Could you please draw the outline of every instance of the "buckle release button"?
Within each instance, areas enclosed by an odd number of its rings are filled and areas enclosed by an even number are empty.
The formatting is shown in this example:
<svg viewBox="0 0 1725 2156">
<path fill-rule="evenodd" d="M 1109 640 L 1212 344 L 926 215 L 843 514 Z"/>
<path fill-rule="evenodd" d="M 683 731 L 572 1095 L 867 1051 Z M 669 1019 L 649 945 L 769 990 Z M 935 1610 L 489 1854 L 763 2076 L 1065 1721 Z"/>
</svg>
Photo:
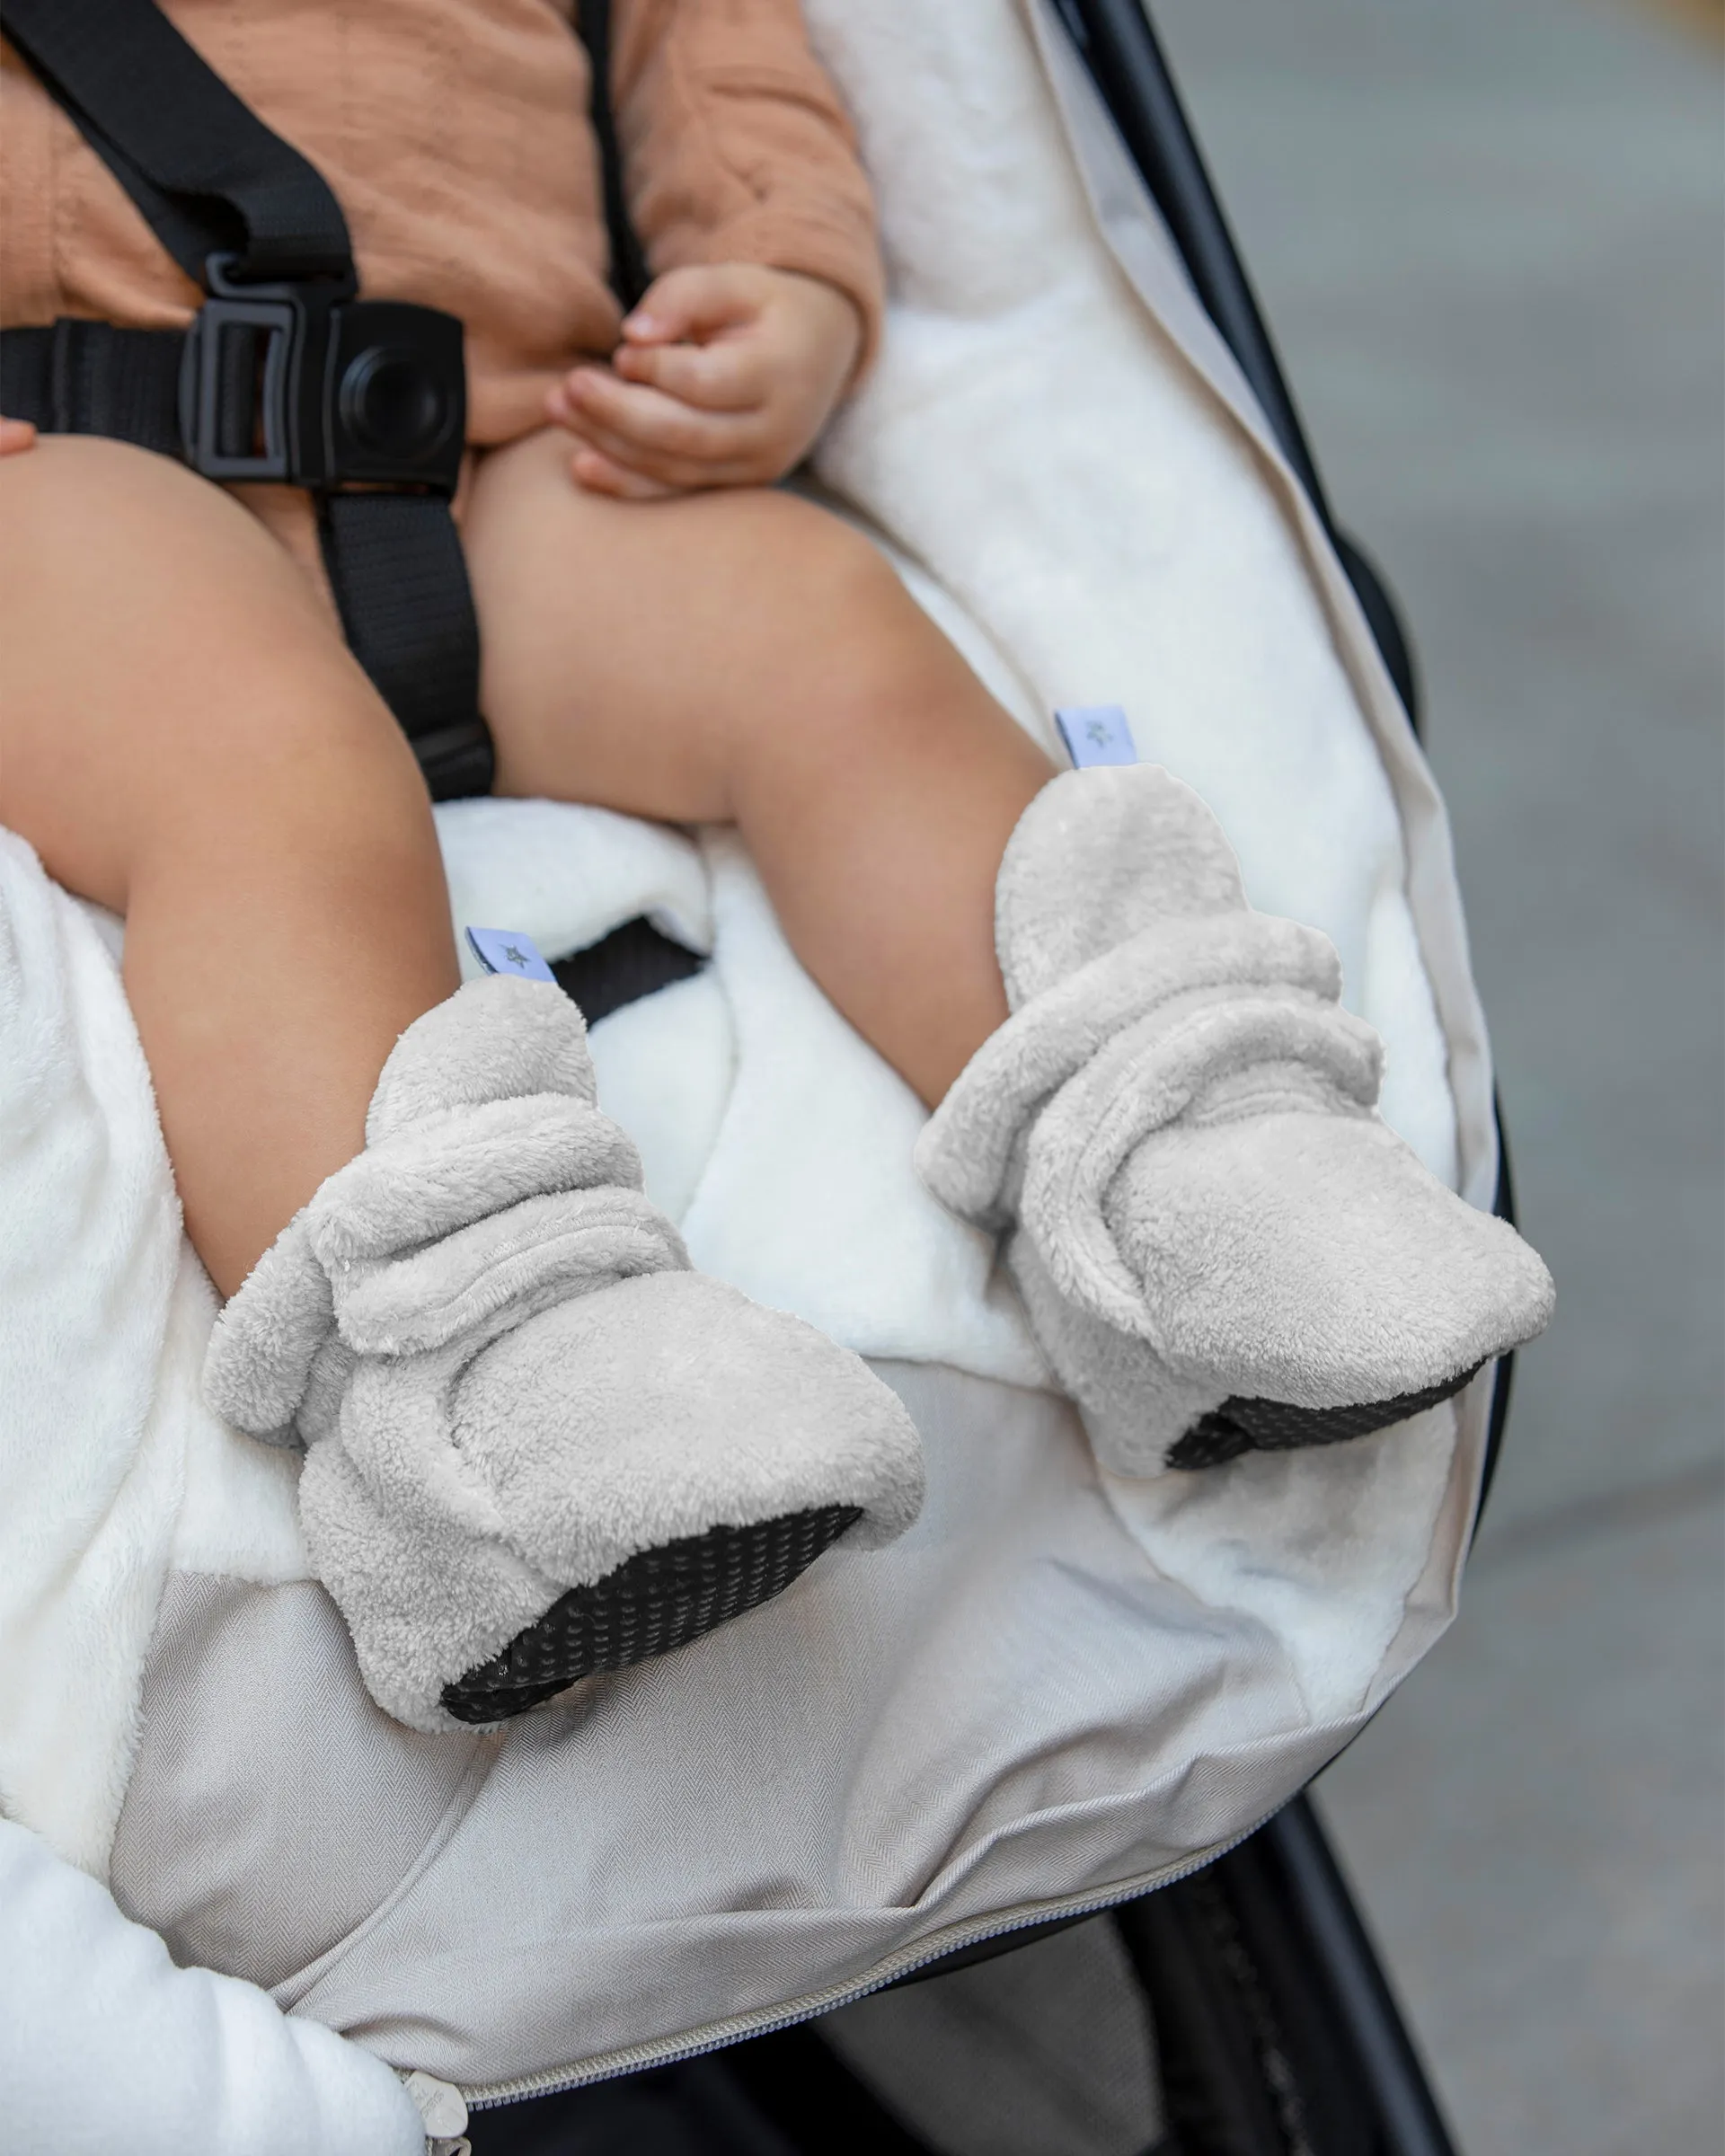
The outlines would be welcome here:
<svg viewBox="0 0 1725 2156">
<path fill-rule="evenodd" d="M 454 415 L 454 398 L 413 351 L 385 345 L 364 351 L 348 366 L 341 382 L 337 398 L 342 423 L 358 444 L 391 461 L 415 462 L 434 454 L 448 436 Z"/>
</svg>

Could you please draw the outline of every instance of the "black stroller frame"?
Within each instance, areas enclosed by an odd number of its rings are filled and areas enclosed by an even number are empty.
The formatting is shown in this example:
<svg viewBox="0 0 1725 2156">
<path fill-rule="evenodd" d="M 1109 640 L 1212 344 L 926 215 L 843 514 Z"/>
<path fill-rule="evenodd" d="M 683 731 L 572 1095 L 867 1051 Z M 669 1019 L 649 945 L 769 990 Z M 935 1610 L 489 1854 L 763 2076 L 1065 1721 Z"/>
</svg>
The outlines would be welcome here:
<svg viewBox="0 0 1725 2156">
<path fill-rule="evenodd" d="M 1167 2128 L 1144 2156 L 1457 2156 L 1394 1995 L 1310 1799 L 1303 1791 L 1246 1839 L 1196 1872 L 1107 1911 L 1145 1994 L 1155 2036 Z M 1368 556 L 1337 522 L 1270 336 L 1144 0 L 1053 0 L 1057 13 L 1174 242 L 1197 295 L 1238 363 L 1279 446 L 1332 543 L 1416 733 L 1421 720 L 1416 663 L 1395 603 Z M 724 2156 L 758 2150 L 837 2156 L 927 2156 L 926 2148 L 889 2115 L 804 2024 L 744 2040 L 719 2055 L 641 2075 L 672 2098 L 677 2076 L 689 2080 L 675 2146 Z M 593 1018 L 699 964 L 637 922 L 557 970 Z M 608 2085 L 481 2114 L 473 2122 L 478 2156 L 636 2146 L 605 2131 L 590 2144 L 577 2123 Z M 623 215 L 615 141 L 602 98 L 597 104 L 615 266 L 624 287 L 640 281 L 640 251 Z M 916 1984 L 1092 1918 L 1076 1915 L 1032 1924 L 961 1948 L 896 1980 Z M 1495 1366 L 1481 1505 L 1491 1481 L 1507 1425 L 1514 1358 Z M 579 17 L 603 84 L 607 9 L 588 0 Z M 1497 1214 L 1514 1221 L 1513 1190 L 1499 1108 Z"/>
</svg>

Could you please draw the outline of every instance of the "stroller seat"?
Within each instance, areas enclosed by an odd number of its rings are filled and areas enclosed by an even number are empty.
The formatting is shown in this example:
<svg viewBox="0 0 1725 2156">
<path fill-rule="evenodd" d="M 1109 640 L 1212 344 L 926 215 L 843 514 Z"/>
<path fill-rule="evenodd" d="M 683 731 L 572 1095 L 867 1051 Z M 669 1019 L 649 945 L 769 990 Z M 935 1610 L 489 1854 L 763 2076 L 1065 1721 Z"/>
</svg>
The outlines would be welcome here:
<svg viewBox="0 0 1725 2156">
<path fill-rule="evenodd" d="M 42 1339 L 9 1392 L 5 1514 L 65 1523 L 0 1569 L 0 1646 L 33 1642 L 0 1717 L 5 1808 L 98 1877 L 183 1960 L 236 1973 L 383 2055 L 493 2102 L 681 2055 L 850 1999 L 959 1945 L 1136 1895 L 1242 1838 L 1340 1750 L 1448 1623 L 1484 1455 L 1490 1379 L 1376 1437 L 1138 1483 L 1101 1474 L 978 1238 L 924 1197 L 909 1167 L 919 1106 L 801 974 L 734 836 L 674 833 L 577 807 L 479 800 L 438 808 L 455 919 L 523 929 L 561 961 L 647 919 L 692 955 L 675 979 L 595 1024 L 601 1098 L 641 1145 L 650 1192 L 680 1221 L 696 1264 L 868 1355 L 916 1415 L 930 1457 L 925 1515 L 891 1551 L 859 1560 L 841 1547 L 751 1616 L 501 1733 L 434 1739 L 389 1723 L 362 1690 L 339 1617 L 307 1573 L 294 1517 L 293 1463 L 222 1428 L 196 1392 L 213 1300 L 178 1232 L 144 1073 L 108 948 L 115 931 L 49 886 L 20 842 L 0 839 L 0 992 L 45 1049 L 4 1077 L 0 1115 L 54 1133 L 57 1201 L 40 1201 L 40 1158 L 0 1157 L 0 1196 Z M 1126 705 L 1140 747 L 1205 795 L 1239 852 L 1254 905 L 1322 926 L 1342 950 L 1348 997 L 1390 1044 L 1384 1113 L 1438 1173 L 1488 1205 L 1499 1174 L 1488 1059 L 1440 802 L 1344 570 L 1049 9 L 1005 0 L 808 0 L 815 43 L 851 104 L 879 192 L 895 304 L 878 368 L 824 441 L 808 484 L 871 533 L 988 685 L 1033 729 L 1056 703 Z M 57 1228 L 78 1187 L 88 1234 Z M 35 1370 L 62 1375 L 51 1415 Z"/>
</svg>

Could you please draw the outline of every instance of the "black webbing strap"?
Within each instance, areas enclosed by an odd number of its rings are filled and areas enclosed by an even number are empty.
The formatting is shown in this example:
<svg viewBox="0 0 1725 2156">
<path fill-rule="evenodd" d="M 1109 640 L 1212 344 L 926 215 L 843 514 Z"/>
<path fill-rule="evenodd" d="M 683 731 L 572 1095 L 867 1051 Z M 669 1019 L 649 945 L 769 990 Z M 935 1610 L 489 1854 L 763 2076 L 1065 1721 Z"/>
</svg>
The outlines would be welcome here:
<svg viewBox="0 0 1725 2156">
<path fill-rule="evenodd" d="M 4 0 L 0 24 L 127 190 L 162 243 L 199 284 L 210 252 L 230 253 L 234 278 L 249 281 L 350 275 L 351 252 L 345 219 L 333 194 L 314 166 L 270 128 L 236 96 L 150 0 Z"/>
<path fill-rule="evenodd" d="M 285 335 L 271 325 L 248 327 L 248 297 L 311 301 L 294 319 L 325 323 L 356 285 L 346 221 L 332 192 L 313 165 L 249 110 L 150 0 L 0 0 L 0 26 L 120 181 L 166 248 L 206 289 L 222 292 L 199 319 L 210 332 L 200 354 L 194 336 L 72 320 L 0 333 L 0 411 L 50 431 L 104 435 L 179 457 L 214 476 L 229 476 L 211 456 L 247 457 L 268 396 L 266 354 L 279 356 Z M 317 429 L 311 471 L 296 479 L 315 490 L 324 558 L 349 644 L 412 743 L 435 799 L 487 791 L 491 774 L 491 738 L 478 711 L 479 636 L 471 590 L 447 495 L 454 472 L 437 486 L 416 483 L 411 465 L 358 463 L 362 491 L 341 488 L 356 464 L 332 462 L 323 423 L 297 405 L 294 423 Z M 455 346 L 452 412 L 461 403 L 458 324 L 438 316 Z M 214 410 L 197 411 L 199 384 L 213 388 Z M 459 429 L 450 420 L 450 456 L 459 451 Z"/>
<path fill-rule="evenodd" d="M 578 0 L 576 25 L 587 48 L 591 81 L 590 114 L 599 155 L 604 205 L 609 242 L 611 282 L 624 308 L 632 308 L 650 282 L 645 253 L 628 214 L 622 152 L 612 94 L 611 72 L 611 12 L 609 0 Z"/>
<path fill-rule="evenodd" d="M 119 328 L 107 323 L 63 318 L 50 327 L 16 329 L 0 334 L 0 414 L 32 421 L 44 432 L 105 435 L 176 458 L 183 454 L 177 397 L 185 340 L 183 332 Z"/>
<path fill-rule="evenodd" d="M 385 493 L 325 493 L 317 503 L 323 551 L 349 644 L 372 681 L 412 685 L 412 723 L 402 722 L 437 800 L 488 792 L 494 757 L 489 734 L 477 719 L 480 644 L 458 534 L 446 501 L 437 497 Z M 457 586 L 466 602 L 463 611 L 448 603 Z"/>
</svg>

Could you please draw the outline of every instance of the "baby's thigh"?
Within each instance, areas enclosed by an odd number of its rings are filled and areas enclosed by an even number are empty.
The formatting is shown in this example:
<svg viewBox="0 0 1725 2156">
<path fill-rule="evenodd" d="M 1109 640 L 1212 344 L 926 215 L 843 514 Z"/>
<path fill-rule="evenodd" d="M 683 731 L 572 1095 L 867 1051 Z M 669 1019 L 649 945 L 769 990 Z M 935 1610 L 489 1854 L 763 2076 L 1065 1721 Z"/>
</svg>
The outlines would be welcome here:
<svg viewBox="0 0 1725 2156">
<path fill-rule="evenodd" d="M 86 895 L 118 906 L 141 835 L 191 815 L 226 786 L 277 784 L 321 744 L 375 727 L 380 711 L 309 580 L 253 517 L 219 490 L 168 460 L 124 445 L 89 437 L 46 437 L 32 450 L 0 462 L 0 818 L 29 838 L 58 878 Z"/>
<path fill-rule="evenodd" d="M 642 504 L 585 493 L 569 476 L 569 438 L 552 429 L 489 455 L 478 473 L 463 526 L 483 638 L 482 705 L 498 743 L 500 791 L 561 794 L 677 821 L 728 817 L 730 780 L 743 736 L 789 722 L 818 724 L 824 686 L 878 662 L 907 605 L 895 575 L 864 538 L 814 504 L 775 489 L 728 489 Z"/>
</svg>

